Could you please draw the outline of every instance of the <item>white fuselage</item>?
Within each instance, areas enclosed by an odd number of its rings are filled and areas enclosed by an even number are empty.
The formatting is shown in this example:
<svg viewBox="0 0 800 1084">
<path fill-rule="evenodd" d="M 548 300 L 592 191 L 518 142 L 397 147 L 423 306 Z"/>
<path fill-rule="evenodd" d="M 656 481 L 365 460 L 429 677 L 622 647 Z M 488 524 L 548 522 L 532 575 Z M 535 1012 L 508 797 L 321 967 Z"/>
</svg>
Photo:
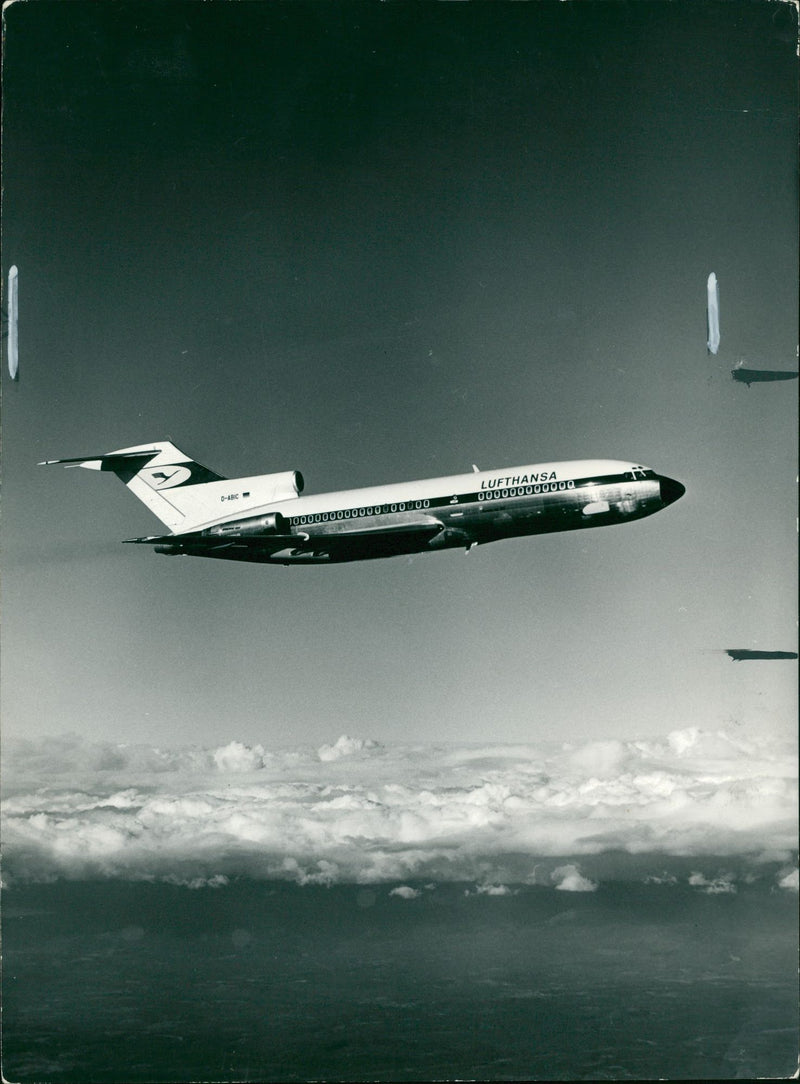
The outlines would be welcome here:
<svg viewBox="0 0 800 1084">
<path fill-rule="evenodd" d="M 414 481 L 302 497 L 303 476 L 296 470 L 229 480 L 199 464 L 169 441 L 157 441 L 91 456 L 45 461 L 44 465 L 59 464 L 115 474 L 173 533 L 127 540 L 155 546 L 157 553 L 283 564 L 328 563 L 378 558 L 445 548 L 472 546 L 511 537 L 600 526 L 648 516 L 674 502 L 685 492 L 682 484 L 635 463 L 607 459 L 549 462 Z"/>
<path fill-rule="evenodd" d="M 231 551 L 198 552 L 186 538 L 187 548 L 168 548 L 163 552 L 186 552 L 232 559 L 270 561 L 287 564 L 348 561 L 460 546 L 465 547 L 509 537 L 598 526 L 639 518 L 660 510 L 683 492 L 683 487 L 640 465 L 618 460 L 583 460 L 536 464 L 286 499 L 232 514 L 232 509 L 243 497 L 232 479 L 229 491 L 221 495 L 227 514 L 205 524 L 205 533 L 227 538 Z M 282 545 L 270 545 L 266 536 L 263 550 L 251 539 L 237 548 L 235 538 L 242 513 L 247 519 L 273 513 L 282 517 Z M 665 497 L 664 482 L 673 488 Z"/>
</svg>

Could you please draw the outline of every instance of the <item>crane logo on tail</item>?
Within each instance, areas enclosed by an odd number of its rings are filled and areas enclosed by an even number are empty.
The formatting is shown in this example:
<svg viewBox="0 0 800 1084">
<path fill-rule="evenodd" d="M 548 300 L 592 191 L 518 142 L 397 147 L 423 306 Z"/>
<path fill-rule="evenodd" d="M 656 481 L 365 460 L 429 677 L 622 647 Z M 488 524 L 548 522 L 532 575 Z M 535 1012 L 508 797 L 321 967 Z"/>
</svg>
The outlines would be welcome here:
<svg viewBox="0 0 800 1084">
<path fill-rule="evenodd" d="M 192 476 L 191 469 L 186 466 L 167 465 L 142 471 L 142 476 L 152 488 L 160 490 L 176 487 L 190 480 Z"/>
</svg>

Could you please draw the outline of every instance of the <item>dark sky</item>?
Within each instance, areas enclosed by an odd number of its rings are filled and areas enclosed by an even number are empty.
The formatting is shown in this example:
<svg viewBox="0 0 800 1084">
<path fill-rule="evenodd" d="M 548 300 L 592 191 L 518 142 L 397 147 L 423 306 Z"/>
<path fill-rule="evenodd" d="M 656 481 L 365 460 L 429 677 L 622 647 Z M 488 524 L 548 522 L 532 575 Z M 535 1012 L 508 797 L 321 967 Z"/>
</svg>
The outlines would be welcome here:
<svg viewBox="0 0 800 1084">
<path fill-rule="evenodd" d="M 20 267 L 20 383 L 3 382 L 3 723 L 13 733 L 79 732 L 128 741 L 328 741 L 344 731 L 382 740 L 637 736 L 689 725 L 754 728 L 782 734 L 796 717 L 796 663 L 735 667 L 710 648 L 796 649 L 796 385 L 742 386 L 729 379 L 734 363 L 786 369 L 797 365 L 797 18 L 792 4 L 759 2 L 551 3 L 57 2 L 20 0 L 4 11 L 3 268 Z M 35 467 L 40 459 L 91 454 L 165 438 L 228 477 L 299 468 L 313 492 L 557 459 L 627 457 L 684 482 L 687 496 L 657 517 L 623 527 L 507 542 L 482 549 L 324 569 L 289 569 L 161 558 L 118 542 L 159 526 L 114 478 Z M 705 283 L 710 270 L 719 277 L 722 345 L 716 358 L 706 354 Z"/>
</svg>

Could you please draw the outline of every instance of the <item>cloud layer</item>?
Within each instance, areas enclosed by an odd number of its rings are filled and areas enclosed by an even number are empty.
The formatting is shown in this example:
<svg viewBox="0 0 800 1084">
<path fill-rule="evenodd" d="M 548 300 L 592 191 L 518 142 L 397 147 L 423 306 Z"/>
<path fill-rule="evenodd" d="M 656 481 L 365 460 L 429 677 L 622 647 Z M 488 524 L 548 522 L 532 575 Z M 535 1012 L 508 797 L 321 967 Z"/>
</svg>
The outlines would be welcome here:
<svg viewBox="0 0 800 1084">
<path fill-rule="evenodd" d="M 411 901 L 419 891 L 409 881 L 444 880 L 474 881 L 484 893 L 502 895 L 510 883 L 546 884 L 562 891 L 592 892 L 603 877 L 626 871 L 652 883 L 675 883 L 671 861 L 681 859 L 686 882 L 704 892 L 735 891 L 736 872 L 744 860 L 753 867 L 775 865 L 776 886 L 796 891 L 797 775 L 795 750 L 689 728 L 655 741 L 517 746 L 391 746 L 345 736 L 318 749 L 270 750 L 234 741 L 214 749 L 89 744 L 73 736 L 13 744 L 5 749 L 4 866 L 7 880 L 95 876 L 176 880 L 192 887 L 223 885 L 232 877 L 288 878 L 301 883 L 401 883 L 397 895 Z"/>
</svg>

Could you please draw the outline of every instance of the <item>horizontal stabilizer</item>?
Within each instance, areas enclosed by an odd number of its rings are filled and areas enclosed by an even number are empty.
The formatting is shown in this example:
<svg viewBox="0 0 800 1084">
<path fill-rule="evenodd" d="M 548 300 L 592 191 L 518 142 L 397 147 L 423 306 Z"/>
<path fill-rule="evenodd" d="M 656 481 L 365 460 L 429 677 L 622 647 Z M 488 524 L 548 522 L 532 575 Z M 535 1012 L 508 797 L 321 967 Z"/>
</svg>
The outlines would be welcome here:
<svg viewBox="0 0 800 1084">
<path fill-rule="evenodd" d="M 126 539 L 122 539 L 123 544 L 166 544 L 175 540 L 175 536 L 170 535 L 164 536 L 149 536 Z"/>
<path fill-rule="evenodd" d="M 67 467 L 77 467 L 115 472 L 122 468 L 133 466 L 135 461 L 144 464 L 160 453 L 158 448 L 123 452 L 108 453 L 97 456 L 59 459 L 40 462 L 36 465 L 63 465 Z"/>
<path fill-rule="evenodd" d="M 126 544 L 144 544 L 207 549 L 236 545 L 256 547 L 263 547 L 267 542 L 271 548 L 274 542 L 283 546 L 289 543 L 301 545 L 308 540 L 309 536 L 304 534 L 281 534 L 269 533 L 264 535 L 230 536 L 191 534 L 179 535 L 149 536 L 122 540 Z"/>
</svg>

